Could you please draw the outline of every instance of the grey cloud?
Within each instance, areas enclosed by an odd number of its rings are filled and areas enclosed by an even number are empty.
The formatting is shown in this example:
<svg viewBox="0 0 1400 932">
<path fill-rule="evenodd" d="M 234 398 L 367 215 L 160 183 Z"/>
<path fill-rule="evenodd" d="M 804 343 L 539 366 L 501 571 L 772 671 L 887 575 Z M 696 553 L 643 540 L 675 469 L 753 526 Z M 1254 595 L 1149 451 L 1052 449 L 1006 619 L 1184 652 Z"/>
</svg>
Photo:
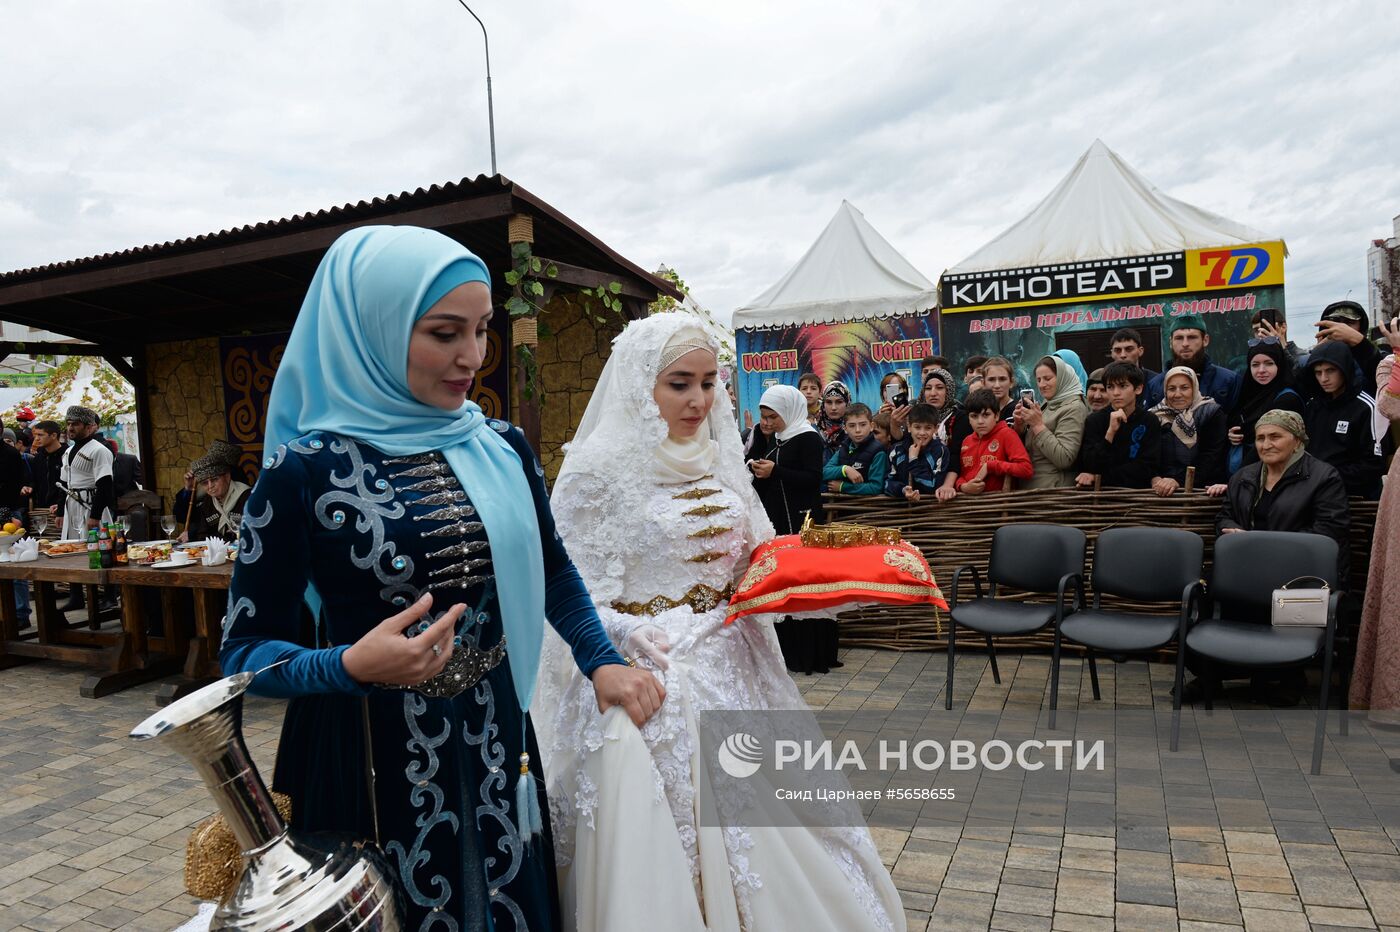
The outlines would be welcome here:
<svg viewBox="0 0 1400 932">
<path fill-rule="evenodd" d="M 1387 7 L 1344 2 L 1317 8 L 1268 4 L 1038 7 L 994 1 L 967 8 L 888 1 L 830 10 L 801 3 L 570 4 L 557 0 L 520 7 L 474 3 L 491 30 L 500 169 L 648 268 L 672 264 L 721 317 L 767 288 L 806 248 L 846 197 L 930 278 L 1029 211 L 1098 136 L 1168 193 L 1289 239 L 1288 298 L 1295 324 L 1345 290 L 1364 294 L 1364 248 L 1400 209 L 1400 130 L 1384 111 L 1400 15 Z M 414 3 L 148 2 L 132 8 L 53 0 L 6 8 L 0 29 L 26 38 L 0 64 L 7 146 L 0 174 L 0 265 L 28 265 L 262 220 L 488 170 L 483 54 L 477 25 L 451 0 Z"/>
</svg>

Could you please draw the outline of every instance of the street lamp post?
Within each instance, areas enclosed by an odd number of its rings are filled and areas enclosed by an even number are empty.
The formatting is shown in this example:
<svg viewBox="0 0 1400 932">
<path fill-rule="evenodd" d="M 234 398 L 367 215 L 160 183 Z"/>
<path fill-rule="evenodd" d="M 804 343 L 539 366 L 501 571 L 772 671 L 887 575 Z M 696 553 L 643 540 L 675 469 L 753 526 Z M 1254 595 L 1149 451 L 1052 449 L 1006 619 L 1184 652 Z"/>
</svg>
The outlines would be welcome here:
<svg viewBox="0 0 1400 932">
<path fill-rule="evenodd" d="M 488 98 L 488 114 L 490 141 L 491 169 L 493 175 L 497 174 L 496 151 L 494 125 L 494 113 L 492 91 L 492 81 L 490 68 L 489 45 L 489 37 L 485 26 L 481 19 L 467 4 L 464 0 L 458 0 L 459 4 L 477 21 L 482 30 L 485 47 L 486 75 L 486 83 Z"/>
</svg>

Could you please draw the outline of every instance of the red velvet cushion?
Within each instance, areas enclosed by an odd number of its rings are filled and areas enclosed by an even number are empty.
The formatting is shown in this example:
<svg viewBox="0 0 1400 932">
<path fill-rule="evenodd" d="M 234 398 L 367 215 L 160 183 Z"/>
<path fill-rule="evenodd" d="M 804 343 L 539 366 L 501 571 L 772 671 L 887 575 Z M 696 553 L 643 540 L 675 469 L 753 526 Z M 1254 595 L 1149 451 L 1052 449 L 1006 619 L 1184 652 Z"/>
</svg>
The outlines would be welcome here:
<svg viewBox="0 0 1400 932">
<path fill-rule="evenodd" d="M 929 604 L 946 610 L 947 606 L 926 561 L 918 549 L 906 542 L 852 547 L 804 547 L 798 535 L 778 537 L 756 548 L 738 591 L 731 597 L 726 624 L 749 614 L 790 614 L 842 606 L 852 603 Z"/>
</svg>

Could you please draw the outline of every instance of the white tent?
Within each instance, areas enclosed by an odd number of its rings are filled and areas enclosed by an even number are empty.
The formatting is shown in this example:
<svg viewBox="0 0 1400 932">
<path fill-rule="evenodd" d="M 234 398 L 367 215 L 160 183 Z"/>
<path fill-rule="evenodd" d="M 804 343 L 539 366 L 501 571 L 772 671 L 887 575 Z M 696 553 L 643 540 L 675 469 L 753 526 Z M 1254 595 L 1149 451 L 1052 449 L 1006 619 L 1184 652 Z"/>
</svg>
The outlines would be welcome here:
<svg viewBox="0 0 1400 932">
<path fill-rule="evenodd" d="M 937 288 L 871 226 L 861 213 L 844 199 L 836 214 L 806 254 L 777 283 L 732 316 L 734 329 L 791 326 L 899 316 L 927 311 L 937 305 Z"/>
<path fill-rule="evenodd" d="M 1202 248 L 1272 241 L 1281 239 L 1165 195 L 1100 141 L 1096 139 L 1068 174 L 1032 212 L 977 251 L 946 271 L 954 274 L 988 270 L 1020 268 L 1106 258 L 1140 256 Z"/>
</svg>

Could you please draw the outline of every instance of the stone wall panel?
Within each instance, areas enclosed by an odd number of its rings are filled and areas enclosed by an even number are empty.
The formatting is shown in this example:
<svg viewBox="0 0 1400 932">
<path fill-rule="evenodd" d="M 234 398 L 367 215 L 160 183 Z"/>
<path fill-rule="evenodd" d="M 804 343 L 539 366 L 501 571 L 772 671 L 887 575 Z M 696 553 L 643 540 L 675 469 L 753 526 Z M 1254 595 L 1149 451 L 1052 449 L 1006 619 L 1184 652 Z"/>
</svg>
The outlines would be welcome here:
<svg viewBox="0 0 1400 932">
<path fill-rule="evenodd" d="M 212 338 L 178 343 L 152 344 L 146 348 L 146 362 L 150 376 L 150 406 L 151 444 L 155 462 L 146 466 L 146 476 L 155 478 L 156 490 L 165 498 L 165 507 L 172 507 L 175 494 L 183 483 L 183 476 L 191 461 L 203 455 L 212 440 L 226 438 L 226 429 L 218 341 Z"/>
</svg>

